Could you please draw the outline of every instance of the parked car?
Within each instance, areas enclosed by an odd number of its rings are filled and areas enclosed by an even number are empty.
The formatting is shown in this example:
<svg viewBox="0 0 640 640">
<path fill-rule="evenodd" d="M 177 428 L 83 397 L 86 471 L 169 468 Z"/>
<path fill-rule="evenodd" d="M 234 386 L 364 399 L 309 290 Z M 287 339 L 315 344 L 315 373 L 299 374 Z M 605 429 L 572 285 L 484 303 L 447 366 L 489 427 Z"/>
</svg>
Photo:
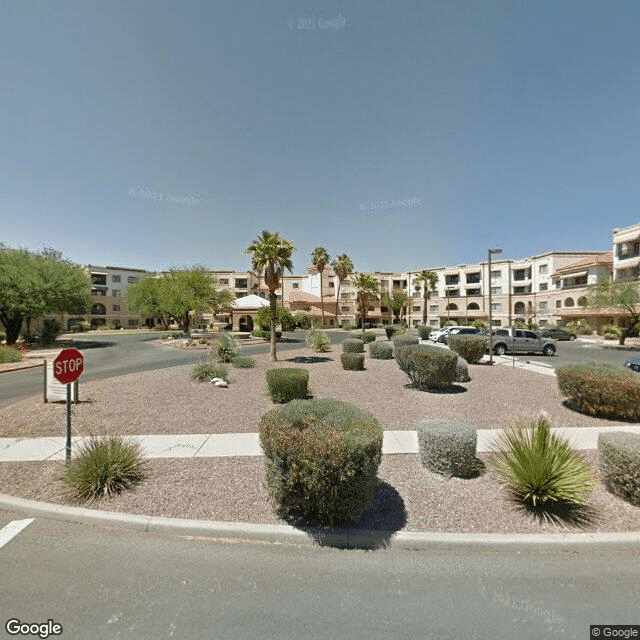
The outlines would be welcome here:
<svg viewBox="0 0 640 640">
<path fill-rule="evenodd" d="M 639 372 L 640 372 L 640 357 L 629 357 L 624 364 L 624 366 L 634 371 Z"/>
<path fill-rule="evenodd" d="M 434 342 L 438 342 L 440 336 L 451 331 L 455 327 L 451 326 L 447 326 L 431 332 L 428 337 L 428 339 Z"/>
<path fill-rule="evenodd" d="M 523 329 L 501 328 L 493 331 L 491 338 L 491 346 L 495 355 L 503 355 L 507 352 L 520 353 L 541 353 L 547 356 L 551 356 L 555 354 L 556 350 L 555 341 L 550 338 L 544 338 L 535 332 Z"/>
<path fill-rule="evenodd" d="M 553 328 L 547 328 L 540 331 L 540 336 L 548 338 L 552 338 L 555 340 L 568 340 L 572 341 L 576 339 L 577 335 L 567 330 L 562 328 L 555 327 Z"/>
<path fill-rule="evenodd" d="M 472 327 L 462 326 L 448 326 L 441 329 L 437 331 L 433 332 L 429 335 L 429 339 L 437 343 L 441 343 L 446 344 L 446 336 L 452 333 L 457 332 L 462 329 L 472 329 L 475 334 L 476 329 Z"/>
<path fill-rule="evenodd" d="M 448 338 L 453 335 L 477 335 L 478 331 L 475 327 L 471 326 L 463 326 L 461 327 L 452 327 L 452 330 L 440 337 L 439 342 L 443 342 L 448 345 Z"/>
</svg>

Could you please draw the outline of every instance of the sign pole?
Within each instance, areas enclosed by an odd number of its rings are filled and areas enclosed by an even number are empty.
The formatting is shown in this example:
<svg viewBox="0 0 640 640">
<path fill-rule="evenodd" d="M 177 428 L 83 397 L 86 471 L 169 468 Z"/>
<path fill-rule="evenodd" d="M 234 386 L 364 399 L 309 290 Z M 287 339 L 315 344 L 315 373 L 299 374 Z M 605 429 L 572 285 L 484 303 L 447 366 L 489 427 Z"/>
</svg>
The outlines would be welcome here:
<svg viewBox="0 0 640 640">
<path fill-rule="evenodd" d="M 67 397 L 66 398 L 67 420 L 66 447 L 66 462 L 68 463 L 71 458 L 71 392 L 71 388 L 73 383 L 67 383 L 66 388 Z"/>
</svg>

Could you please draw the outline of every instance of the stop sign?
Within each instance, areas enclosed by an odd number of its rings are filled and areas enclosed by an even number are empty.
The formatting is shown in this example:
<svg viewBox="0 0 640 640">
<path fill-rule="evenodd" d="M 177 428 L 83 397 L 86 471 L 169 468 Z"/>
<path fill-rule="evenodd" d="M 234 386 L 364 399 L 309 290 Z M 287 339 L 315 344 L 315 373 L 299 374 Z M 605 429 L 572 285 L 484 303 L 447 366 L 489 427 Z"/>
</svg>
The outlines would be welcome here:
<svg viewBox="0 0 640 640">
<path fill-rule="evenodd" d="M 83 371 L 83 356 L 80 351 L 74 348 L 63 349 L 54 360 L 54 376 L 61 384 L 67 384 L 75 381 L 80 376 Z"/>
</svg>

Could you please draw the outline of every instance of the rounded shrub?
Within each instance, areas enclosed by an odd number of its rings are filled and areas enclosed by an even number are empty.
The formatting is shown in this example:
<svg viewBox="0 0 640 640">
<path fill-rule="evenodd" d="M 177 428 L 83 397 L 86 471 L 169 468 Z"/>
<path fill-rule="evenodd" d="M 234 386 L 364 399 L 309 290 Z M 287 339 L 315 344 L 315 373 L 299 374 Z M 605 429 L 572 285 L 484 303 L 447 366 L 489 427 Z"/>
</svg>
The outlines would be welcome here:
<svg viewBox="0 0 640 640">
<path fill-rule="evenodd" d="M 453 419 L 436 419 L 434 420 L 421 420 L 417 426 L 417 432 L 421 464 L 430 470 L 446 476 L 468 477 L 476 471 L 477 467 L 476 455 L 477 439 L 476 428 Z"/>
<path fill-rule="evenodd" d="M 342 342 L 342 349 L 344 353 L 364 353 L 364 341 L 357 339 L 350 338 Z"/>
<path fill-rule="evenodd" d="M 640 507 L 640 433 L 610 432 L 608 433 L 600 433 L 598 437 L 598 456 L 599 468 L 604 486 L 608 491 L 633 505 Z"/>
<path fill-rule="evenodd" d="M 608 339 L 619 339 L 622 333 L 620 327 L 611 324 L 607 324 L 602 327 L 601 331 L 603 336 Z"/>
<path fill-rule="evenodd" d="M 393 349 L 392 345 L 387 342 L 376 341 L 369 344 L 369 356 L 373 359 L 393 359 Z"/>
<path fill-rule="evenodd" d="M 418 334 L 421 340 L 427 340 L 432 330 L 432 327 L 428 326 L 422 326 L 418 327 Z"/>
<path fill-rule="evenodd" d="M 141 481 L 145 475 L 145 466 L 139 442 L 129 441 L 121 437 L 112 436 L 104 439 L 92 438 L 85 443 L 80 445 L 76 453 L 65 467 L 62 477 L 63 482 L 69 486 L 79 498 L 89 500 L 118 493 Z"/>
<path fill-rule="evenodd" d="M 351 334 L 351 339 L 357 339 L 361 340 L 366 344 L 372 342 L 376 340 L 376 335 L 372 333 L 355 332 Z"/>
<path fill-rule="evenodd" d="M 386 326 L 382 323 L 377 323 L 375 328 L 382 329 Z"/>
<path fill-rule="evenodd" d="M 389 325 L 385 327 L 385 334 L 390 341 L 394 335 L 400 335 L 405 333 L 405 328 L 400 325 L 392 324 L 394 325 Z"/>
<path fill-rule="evenodd" d="M 456 354 L 451 351 L 428 345 L 412 344 L 407 346 L 403 346 L 395 348 L 395 358 L 401 370 L 408 375 L 413 384 L 418 388 L 431 389 L 449 388 L 456 379 L 456 366 L 458 358 Z"/>
<path fill-rule="evenodd" d="M 407 334 L 401 334 L 397 335 L 393 335 L 392 340 L 395 348 L 411 345 L 415 345 L 419 344 L 419 338 L 417 335 Z"/>
<path fill-rule="evenodd" d="M 314 328 L 309 331 L 306 338 L 306 342 L 309 348 L 310 348 L 317 352 L 326 352 L 330 350 L 330 339 L 328 334 L 323 330 Z"/>
<path fill-rule="evenodd" d="M 487 340 L 484 336 L 466 335 L 453 335 L 448 337 L 448 347 L 469 363 L 473 364 L 479 362 L 486 353 L 487 345 Z"/>
<path fill-rule="evenodd" d="M 268 391 L 273 402 L 283 404 L 295 399 L 305 399 L 308 395 L 308 386 L 309 374 L 308 370 L 299 368 L 276 368 L 267 370 L 266 375 Z"/>
<path fill-rule="evenodd" d="M 471 379 L 469 375 L 467 362 L 462 358 L 458 357 L 456 364 L 456 371 L 455 382 L 469 382 Z"/>
<path fill-rule="evenodd" d="M 201 360 L 193 365 L 191 375 L 194 380 L 201 382 L 209 381 L 213 378 L 218 377 L 228 382 L 228 366 L 225 364 L 220 364 L 210 360 Z"/>
<path fill-rule="evenodd" d="M 348 370 L 359 371 L 364 370 L 364 353 L 345 352 L 345 353 L 340 354 L 340 358 L 342 366 L 344 370 Z"/>
<path fill-rule="evenodd" d="M 264 413 L 260 425 L 260 443 L 265 455 L 266 482 L 273 505 L 280 516 L 290 520 L 324 526 L 338 526 L 354 521 L 373 500 L 377 471 L 381 460 L 383 433 L 382 427 L 374 417 L 358 408 L 337 400 L 323 398 L 306 401 L 293 401 L 284 407 Z"/>
<path fill-rule="evenodd" d="M 2 346 L 0 349 L 0 364 L 19 362 L 23 360 L 23 355 L 21 351 L 15 348 L 11 347 Z"/>
<path fill-rule="evenodd" d="M 252 357 L 248 356 L 236 356 L 231 360 L 232 365 L 237 368 L 253 368 L 255 365 L 255 361 Z M 222 377 L 221 375 L 217 377 Z"/>
<path fill-rule="evenodd" d="M 252 336 L 255 337 L 262 338 L 266 340 L 271 340 L 271 334 L 270 330 L 256 329 L 252 331 Z M 276 329 L 276 339 L 279 340 L 282 335 L 282 331 Z"/>
<path fill-rule="evenodd" d="M 640 421 L 640 380 L 638 376 L 630 371 L 602 363 L 569 365 L 555 369 L 560 391 L 576 409 L 589 415 L 602 416 Z"/>
</svg>

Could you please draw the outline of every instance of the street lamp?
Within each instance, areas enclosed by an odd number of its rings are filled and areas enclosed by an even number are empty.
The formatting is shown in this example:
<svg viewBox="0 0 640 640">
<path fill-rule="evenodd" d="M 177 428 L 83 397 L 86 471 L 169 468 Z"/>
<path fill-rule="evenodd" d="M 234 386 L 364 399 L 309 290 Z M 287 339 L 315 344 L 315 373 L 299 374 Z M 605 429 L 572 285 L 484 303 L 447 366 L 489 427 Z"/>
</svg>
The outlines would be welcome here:
<svg viewBox="0 0 640 640">
<path fill-rule="evenodd" d="M 491 258 L 492 254 L 498 254 L 502 253 L 502 249 L 498 248 L 488 249 L 488 282 L 489 298 L 488 302 L 489 306 L 489 361 L 490 365 L 493 365 L 492 335 L 492 309 L 491 264 Z"/>
</svg>

